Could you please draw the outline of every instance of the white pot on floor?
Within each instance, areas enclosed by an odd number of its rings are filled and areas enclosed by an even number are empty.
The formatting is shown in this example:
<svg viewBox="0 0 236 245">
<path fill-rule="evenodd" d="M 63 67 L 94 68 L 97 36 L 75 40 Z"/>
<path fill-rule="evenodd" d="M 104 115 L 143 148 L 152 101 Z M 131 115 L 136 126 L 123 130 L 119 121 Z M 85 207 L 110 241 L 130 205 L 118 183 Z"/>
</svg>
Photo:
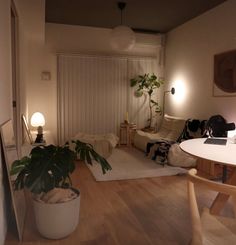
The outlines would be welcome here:
<svg viewBox="0 0 236 245">
<path fill-rule="evenodd" d="M 40 202 L 36 200 L 33 200 L 35 216 L 36 224 L 38 230 L 41 235 L 46 238 L 53 239 L 60 239 L 65 237 L 71 234 L 76 228 L 78 224 L 79 220 L 80 198 L 80 194 L 78 194 L 78 197 L 69 201 L 61 203 L 57 203 L 53 204 Z"/>
</svg>

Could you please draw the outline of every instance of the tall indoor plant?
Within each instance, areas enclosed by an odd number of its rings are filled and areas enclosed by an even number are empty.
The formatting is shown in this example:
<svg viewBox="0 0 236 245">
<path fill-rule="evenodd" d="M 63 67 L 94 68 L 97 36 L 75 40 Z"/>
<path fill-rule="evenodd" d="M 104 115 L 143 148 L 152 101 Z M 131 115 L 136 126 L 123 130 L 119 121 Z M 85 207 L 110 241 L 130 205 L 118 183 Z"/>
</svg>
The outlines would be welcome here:
<svg viewBox="0 0 236 245">
<path fill-rule="evenodd" d="M 75 169 L 75 163 L 76 157 L 87 162 L 87 163 L 92 164 L 92 160 L 97 161 L 101 165 L 103 173 L 112 168 L 104 158 L 94 151 L 92 145 L 77 140 L 72 143 L 75 144 L 75 151 L 71 150 L 68 143 L 63 146 L 47 145 L 49 146 L 38 146 L 32 149 L 29 156 L 26 156 L 19 160 L 16 160 L 12 165 L 11 174 L 16 176 L 14 183 L 14 188 L 17 190 L 27 188 L 33 195 L 33 201 L 37 228 L 42 235 L 47 238 L 56 239 L 62 238 L 74 231 L 78 223 L 79 217 L 80 195 L 79 190 L 73 187 L 70 175 Z"/>
<path fill-rule="evenodd" d="M 157 78 L 157 77 L 154 73 L 150 75 L 149 73 L 146 74 L 137 76 L 136 78 L 132 78 L 130 81 L 130 86 L 133 87 L 137 87 L 135 92 L 137 96 L 142 96 L 143 94 L 147 94 L 148 96 L 149 116 L 148 120 L 148 124 L 147 128 L 151 128 L 153 120 L 153 117 L 154 119 L 155 115 L 153 115 L 153 110 L 157 113 L 161 114 L 161 109 L 157 101 L 153 97 L 155 91 L 164 83 L 164 79 L 162 78 Z"/>
</svg>

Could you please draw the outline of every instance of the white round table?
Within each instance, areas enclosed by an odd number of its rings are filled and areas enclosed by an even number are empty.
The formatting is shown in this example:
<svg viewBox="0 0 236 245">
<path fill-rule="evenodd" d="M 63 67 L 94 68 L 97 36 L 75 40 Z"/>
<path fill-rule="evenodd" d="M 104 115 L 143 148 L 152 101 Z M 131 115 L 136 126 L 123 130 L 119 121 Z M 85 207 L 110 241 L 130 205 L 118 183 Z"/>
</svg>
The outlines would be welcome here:
<svg viewBox="0 0 236 245">
<path fill-rule="evenodd" d="M 205 138 L 196 138 L 198 139 L 193 139 L 187 140 L 183 142 L 180 144 L 180 148 L 184 151 L 194 156 L 205 159 L 224 164 L 228 164 L 231 165 L 236 166 L 236 144 L 232 143 L 228 140 L 227 141 L 226 145 L 205 144 L 204 145 L 204 141 L 207 139 Z"/>
<path fill-rule="evenodd" d="M 187 140 L 183 142 L 180 144 L 180 148 L 184 151 L 192 155 L 197 157 L 227 165 L 235 166 L 234 167 L 232 173 L 229 177 L 225 183 L 233 185 L 236 185 L 236 144 L 232 143 L 228 139 L 226 145 L 204 144 L 205 139 L 207 138 L 196 138 L 198 139 L 193 139 Z M 212 214 L 219 214 L 222 209 L 230 196 L 223 194 L 219 193 L 215 199 L 210 209 Z"/>
</svg>

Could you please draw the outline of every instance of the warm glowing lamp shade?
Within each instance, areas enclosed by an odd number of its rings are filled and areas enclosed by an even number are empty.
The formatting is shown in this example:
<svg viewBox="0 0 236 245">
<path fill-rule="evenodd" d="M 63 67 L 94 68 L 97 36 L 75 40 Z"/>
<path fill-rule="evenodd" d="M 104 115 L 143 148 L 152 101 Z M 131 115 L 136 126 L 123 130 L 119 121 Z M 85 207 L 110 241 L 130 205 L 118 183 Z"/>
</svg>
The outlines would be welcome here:
<svg viewBox="0 0 236 245">
<path fill-rule="evenodd" d="M 45 124 L 45 119 L 42 113 L 38 112 L 36 112 L 32 115 L 31 120 L 31 125 L 34 127 L 44 126 Z"/>
<path fill-rule="evenodd" d="M 127 26 L 121 25 L 116 27 L 112 30 L 111 37 L 111 41 L 110 39 L 111 45 L 111 47 L 116 50 L 127 50 L 131 49 L 134 45 L 136 40 L 135 35 L 135 34 L 132 29 Z"/>
<path fill-rule="evenodd" d="M 38 112 L 36 112 L 32 115 L 31 120 L 31 124 L 33 127 L 37 127 L 37 132 L 38 130 L 37 136 L 35 140 L 35 143 L 39 143 L 40 144 L 45 143 L 45 140 L 43 138 L 43 127 L 45 124 L 45 119 L 42 113 Z"/>
</svg>

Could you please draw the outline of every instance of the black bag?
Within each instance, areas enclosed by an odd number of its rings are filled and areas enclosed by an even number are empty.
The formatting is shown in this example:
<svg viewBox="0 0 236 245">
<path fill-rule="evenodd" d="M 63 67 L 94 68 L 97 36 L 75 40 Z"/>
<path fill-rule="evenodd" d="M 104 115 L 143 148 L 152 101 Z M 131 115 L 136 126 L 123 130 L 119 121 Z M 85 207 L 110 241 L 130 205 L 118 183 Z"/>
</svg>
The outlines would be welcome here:
<svg viewBox="0 0 236 245">
<path fill-rule="evenodd" d="M 227 137 L 227 131 L 236 129 L 235 128 L 235 124 L 233 123 L 227 123 L 224 117 L 220 115 L 215 115 L 211 117 L 210 117 L 208 121 L 207 120 L 206 128 L 207 134 L 211 137 Z"/>
</svg>

